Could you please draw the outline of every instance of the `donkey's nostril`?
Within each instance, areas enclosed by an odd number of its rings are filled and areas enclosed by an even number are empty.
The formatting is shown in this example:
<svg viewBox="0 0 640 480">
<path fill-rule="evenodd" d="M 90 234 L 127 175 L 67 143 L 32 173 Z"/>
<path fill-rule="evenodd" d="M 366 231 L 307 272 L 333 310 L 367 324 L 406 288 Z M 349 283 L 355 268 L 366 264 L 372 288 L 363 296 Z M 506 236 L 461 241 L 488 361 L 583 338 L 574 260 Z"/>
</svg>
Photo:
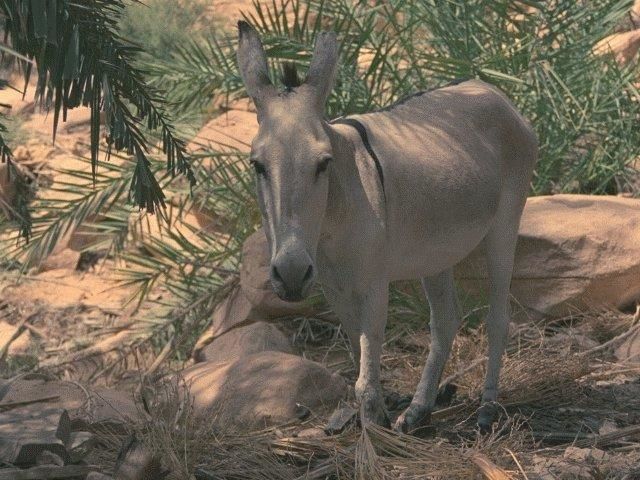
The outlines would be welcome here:
<svg viewBox="0 0 640 480">
<path fill-rule="evenodd" d="M 303 278 L 302 284 L 304 285 L 305 284 L 310 280 L 313 274 L 313 266 L 311 265 L 309 265 L 307 269 Z"/>
<path fill-rule="evenodd" d="M 273 279 L 279 282 L 284 284 L 284 280 L 282 278 L 276 267 L 277 266 L 272 266 L 272 275 Z"/>
</svg>

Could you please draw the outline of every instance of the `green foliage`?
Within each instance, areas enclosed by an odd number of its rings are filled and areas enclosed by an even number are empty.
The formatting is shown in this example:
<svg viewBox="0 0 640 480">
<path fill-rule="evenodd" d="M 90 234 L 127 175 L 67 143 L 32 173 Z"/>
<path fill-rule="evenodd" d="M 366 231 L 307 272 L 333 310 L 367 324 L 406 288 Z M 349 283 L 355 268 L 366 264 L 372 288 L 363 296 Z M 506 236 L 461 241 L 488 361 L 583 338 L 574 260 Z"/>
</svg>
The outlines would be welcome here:
<svg viewBox="0 0 640 480">
<path fill-rule="evenodd" d="M 326 107 L 330 116 L 358 113 L 385 106 L 412 91 L 436 87 L 456 78 L 479 78 L 500 86 L 534 125 L 540 140 L 540 158 L 532 188 L 534 194 L 557 192 L 613 193 L 626 174 L 626 167 L 640 152 L 640 130 L 636 127 L 640 112 L 640 96 L 633 83 L 639 72 L 638 66 L 620 67 L 610 58 L 593 56 L 592 48 L 600 39 L 613 32 L 628 10 L 632 0 L 556 1 L 551 3 L 530 1 L 517 3 L 511 0 L 434 1 L 400 0 L 379 3 L 376 7 L 348 0 L 296 0 L 266 7 L 256 2 L 248 19 L 262 34 L 275 79 L 283 61 L 296 61 L 303 73 L 308 66 L 315 36 L 322 29 L 335 29 L 342 41 L 342 59 L 337 85 Z M 205 105 L 218 95 L 233 98 L 244 95 L 235 62 L 236 37 L 217 33 L 207 38 L 203 48 L 198 42 L 177 48 L 171 64 L 155 66 L 154 73 L 183 106 Z"/>
<path fill-rule="evenodd" d="M 303 75 L 309 64 L 314 40 L 319 30 L 334 29 L 341 39 L 341 60 L 336 87 L 327 104 L 329 117 L 368 111 L 383 107 L 414 91 L 436 87 L 458 77 L 479 78 L 499 86 L 532 122 L 540 139 L 540 158 L 532 185 L 532 193 L 566 192 L 613 193 L 625 177 L 627 165 L 640 154 L 640 96 L 633 84 L 639 73 L 638 66 L 620 67 L 609 58 L 593 56 L 592 46 L 615 29 L 627 11 L 632 0 L 557 0 L 550 2 L 499 0 L 394 0 L 375 3 L 344 0 L 275 0 L 267 6 L 256 2 L 248 19 L 262 34 L 275 81 L 284 61 L 295 61 Z M 138 302 L 153 301 L 165 310 L 148 319 L 152 337 L 183 354 L 194 335 L 204 326 L 213 307 L 235 281 L 241 243 L 261 221 L 254 201 L 253 180 L 244 155 L 231 151 L 203 151 L 194 159 L 193 174 L 198 181 L 191 199 L 187 194 L 190 187 L 166 174 L 157 182 L 156 195 L 160 188 L 172 194 L 172 204 L 165 215 L 174 227 L 180 215 L 193 209 L 204 211 L 217 221 L 214 233 L 166 229 L 159 236 L 131 225 L 131 211 L 125 205 L 127 182 L 135 177 L 145 180 L 144 172 L 160 175 L 162 163 L 149 154 L 148 164 L 139 158 L 98 176 L 95 190 L 90 175 L 63 188 L 77 193 L 75 202 L 39 206 L 48 213 L 36 219 L 33 244 L 26 252 L 27 263 L 43 258 L 59 236 L 90 219 L 92 210 L 101 209 L 105 218 L 93 225 L 106 233 L 105 248 L 121 252 L 127 266 L 122 270 L 123 281 L 138 286 Z M 146 83 L 168 90 L 177 113 L 204 109 L 222 97 L 229 101 L 246 95 L 238 73 L 235 55 L 236 35 L 217 30 L 210 34 L 188 39 L 170 34 L 159 42 L 176 42 L 145 61 Z M 391 301 L 391 315 L 419 325 L 429 315 L 421 293 L 394 288 Z M 480 309 L 475 309 L 466 321 L 471 328 L 478 322 Z M 126 32 L 146 31 L 130 17 Z M 151 299 L 150 292 L 163 292 L 159 299 Z M 13 257 L 25 261 L 23 249 Z"/>
<path fill-rule="evenodd" d="M 172 53 L 177 46 L 184 45 L 190 42 L 194 34 L 194 25 L 202 19 L 207 10 L 205 3 L 201 1 L 152 0 L 141 3 L 133 2 L 126 7 L 118 26 L 121 35 L 144 49 L 145 56 L 149 56 L 156 60 L 170 60 Z M 213 28 L 210 24 L 206 28 Z"/>
<path fill-rule="evenodd" d="M 164 205 L 164 195 L 151 171 L 148 150 L 152 146 L 140 126 L 160 131 L 168 170 L 171 174 L 184 173 L 193 183 L 194 177 L 185 153 L 184 142 L 176 137 L 169 119 L 162 106 L 163 100 L 159 92 L 146 84 L 144 73 L 132 64 L 140 50 L 122 39 L 117 32 L 117 24 L 124 7 L 123 0 L 93 0 L 79 3 L 59 0 L 6 0 L 0 3 L 0 11 L 5 21 L 5 29 L 13 49 L 2 48 L 16 53 L 22 59 L 26 58 L 24 69 L 27 82 L 35 65 L 38 75 L 36 98 L 40 106 L 53 111 L 54 137 L 61 115 L 65 119 L 67 110 L 82 105 L 91 108 L 91 159 L 94 172 L 97 165 L 100 140 L 100 113 L 105 112 L 108 146 L 107 155 L 114 149 L 135 156 L 136 166 L 131 181 L 130 198 L 135 204 L 153 213 L 157 207 Z"/>
</svg>

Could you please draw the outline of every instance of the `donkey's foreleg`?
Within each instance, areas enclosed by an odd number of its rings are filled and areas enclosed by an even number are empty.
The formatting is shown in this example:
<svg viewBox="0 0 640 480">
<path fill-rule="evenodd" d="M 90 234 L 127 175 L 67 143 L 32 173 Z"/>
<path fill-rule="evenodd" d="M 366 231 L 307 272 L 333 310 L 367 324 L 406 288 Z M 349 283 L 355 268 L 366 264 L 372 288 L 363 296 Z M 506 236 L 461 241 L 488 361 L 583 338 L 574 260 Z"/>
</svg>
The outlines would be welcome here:
<svg viewBox="0 0 640 480">
<path fill-rule="evenodd" d="M 429 423 L 431 413 L 435 404 L 439 384 L 442 373 L 450 352 L 453 341 L 460 323 L 460 319 L 452 269 L 449 269 L 436 276 L 423 278 L 422 283 L 430 305 L 431 344 L 427 360 L 419 383 L 411 404 L 397 420 L 394 428 L 399 431 L 407 433 Z"/>
<path fill-rule="evenodd" d="M 360 403 L 366 420 L 388 427 L 390 423 L 384 403 L 380 381 L 380 360 L 387 316 L 388 298 L 388 282 L 379 281 L 366 290 L 355 295 L 356 307 L 361 319 L 360 349 L 361 353 L 359 376 L 355 386 L 356 396 Z"/>
</svg>

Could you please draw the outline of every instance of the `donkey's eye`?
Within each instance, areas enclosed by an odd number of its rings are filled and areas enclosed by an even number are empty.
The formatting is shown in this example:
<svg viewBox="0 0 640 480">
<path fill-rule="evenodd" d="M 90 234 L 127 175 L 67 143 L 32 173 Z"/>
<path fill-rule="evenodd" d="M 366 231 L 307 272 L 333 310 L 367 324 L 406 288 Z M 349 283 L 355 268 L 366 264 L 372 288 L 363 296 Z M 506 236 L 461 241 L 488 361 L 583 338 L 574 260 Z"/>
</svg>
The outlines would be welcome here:
<svg viewBox="0 0 640 480">
<path fill-rule="evenodd" d="M 326 171 L 332 159 L 332 158 L 328 156 L 326 157 L 325 157 L 318 163 L 316 171 L 316 176 L 317 176 Z"/>
<path fill-rule="evenodd" d="M 261 163 L 257 161 L 253 160 L 249 163 L 251 163 L 257 175 L 259 175 L 266 176 L 267 172 L 265 166 Z"/>
</svg>

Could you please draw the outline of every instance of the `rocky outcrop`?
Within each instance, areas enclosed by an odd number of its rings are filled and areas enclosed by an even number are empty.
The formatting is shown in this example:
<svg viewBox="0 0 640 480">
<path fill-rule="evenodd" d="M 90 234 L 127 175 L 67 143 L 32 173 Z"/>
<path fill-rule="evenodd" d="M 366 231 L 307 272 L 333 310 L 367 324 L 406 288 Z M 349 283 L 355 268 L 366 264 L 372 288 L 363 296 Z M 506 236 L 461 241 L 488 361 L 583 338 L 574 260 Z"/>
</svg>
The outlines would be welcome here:
<svg viewBox="0 0 640 480">
<path fill-rule="evenodd" d="M 599 55 L 605 55 L 609 54 L 613 56 L 617 63 L 624 66 L 632 62 L 640 49 L 640 29 L 625 32 L 615 33 L 606 37 L 598 42 L 593 49 L 594 54 Z"/>
<path fill-rule="evenodd" d="M 200 349 L 194 351 L 194 359 L 198 362 L 223 362 L 249 355 L 266 351 L 275 351 L 287 353 L 295 353 L 288 339 L 275 325 L 260 321 L 241 327 L 232 329 L 223 335 L 212 340 L 212 342 Z"/>
<path fill-rule="evenodd" d="M 559 316 L 592 308 L 627 308 L 640 299 L 640 200 L 616 197 L 576 195 L 555 195 L 529 198 L 521 222 L 511 292 L 516 303 L 524 309 L 523 319 L 545 315 Z M 475 293 L 486 292 L 486 266 L 480 247 L 456 268 L 456 274 L 463 288 Z"/>
<path fill-rule="evenodd" d="M 296 356 L 280 352 L 268 351 L 247 356 L 225 363 L 206 362 L 200 363 L 182 372 L 179 377 L 179 384 L 188 391 L 189 401 L 194 406 L 194 414 L 209 421 L 246 428 L 260 428 L 306 417 L 312 411 L 333 409 L 345 395 L 347 390 L 345 382 L 340 376 L 332 373 L 318 363 Z"/>
</svg>

